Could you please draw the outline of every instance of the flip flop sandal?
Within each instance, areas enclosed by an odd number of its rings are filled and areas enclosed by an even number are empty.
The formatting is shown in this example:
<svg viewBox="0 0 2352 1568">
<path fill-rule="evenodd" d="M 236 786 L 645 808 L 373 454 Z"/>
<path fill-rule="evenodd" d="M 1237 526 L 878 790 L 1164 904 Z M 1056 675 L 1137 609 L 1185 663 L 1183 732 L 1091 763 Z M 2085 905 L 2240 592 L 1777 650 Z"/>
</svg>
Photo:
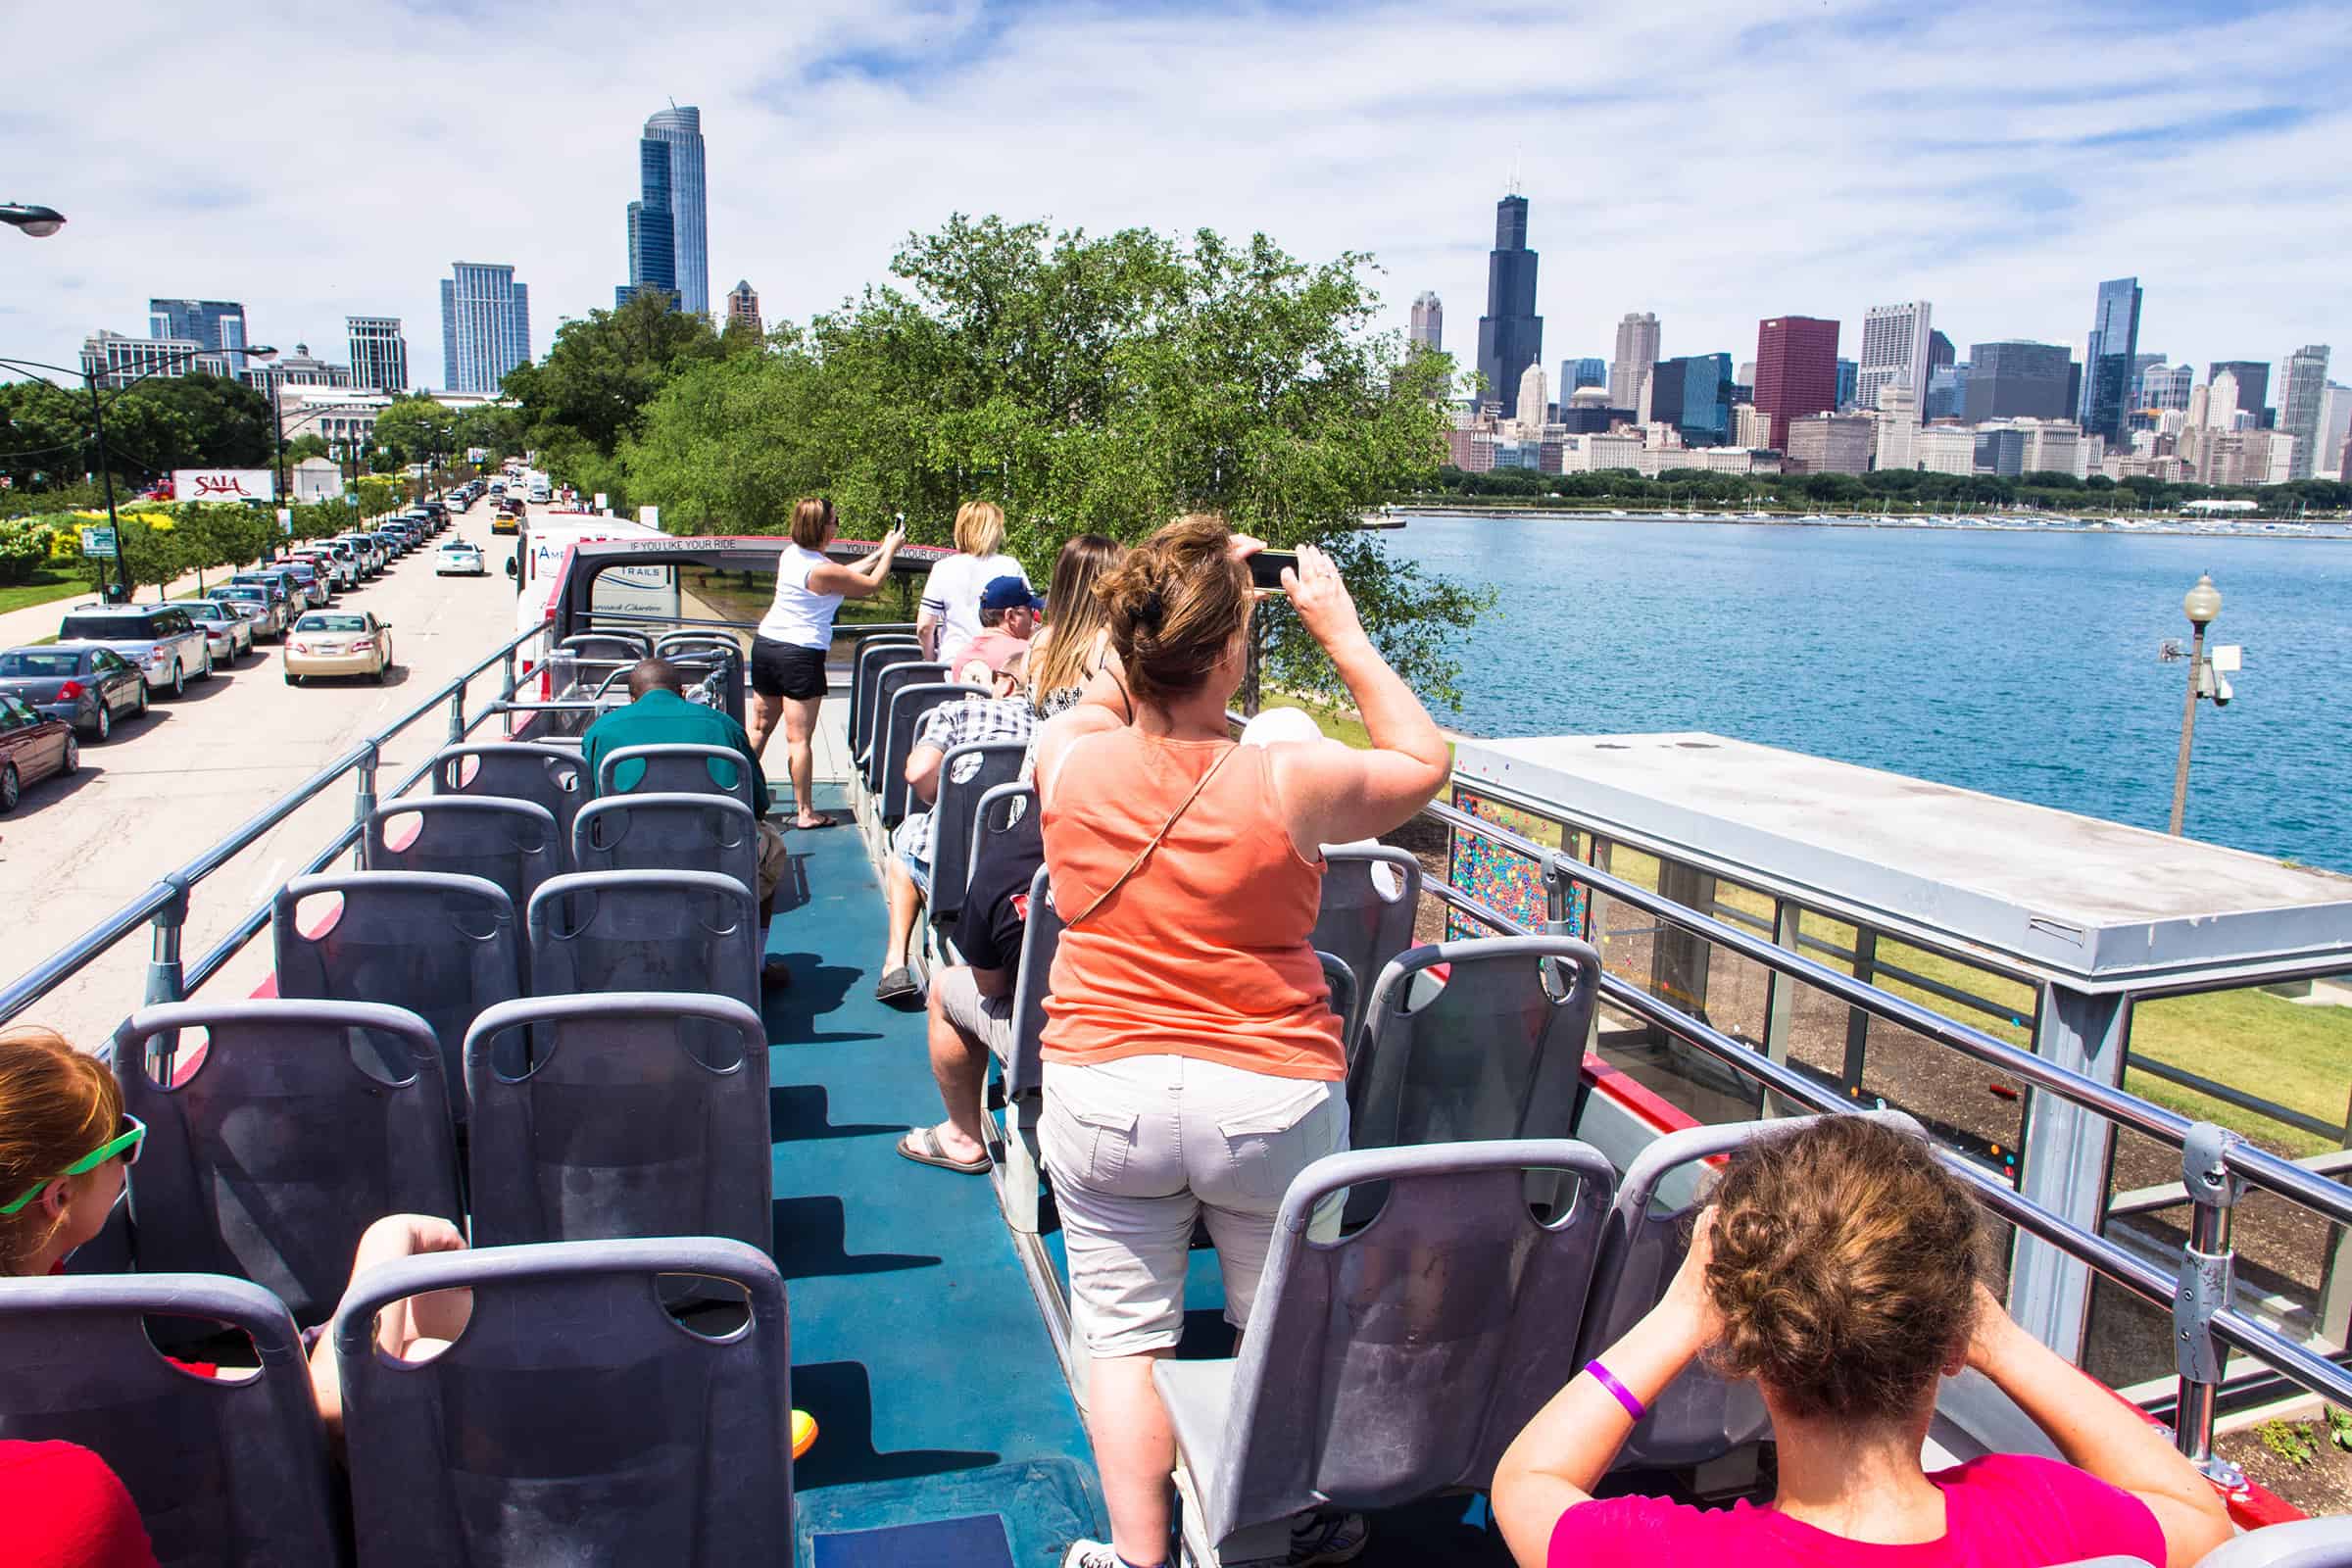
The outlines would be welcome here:
<svg viewBox="0 0 2352 1568">
<path fill-rule="evenodd" d="M 875 993 L 877 1001 L 887 1004 L 895 1005 L 920 997 L 921 988 L 909 966 L 900 966 L 885 973 L 878 982 Z"/>
<path fill-rule="evenodd" d="M 992 1162 L 986 1155 L 969 1162 L 959 1162 L 950 1158 L 940 1150 L 935 1127 L 927 1126 L 910 1130 L 896 1146 L 897 1152 L 910 1161 L 966 1174 L 979 1173 L 989 1169 Z"/>
<path fill-rule="evenodd" d="M 838 825 L 839 819 L 826 812 L 811 813 L 817 818 L 813 822 L 803 823 L 796 818 L 788 824 L 791 828 L 801 831 L 812 831 Z"/>
</svg>

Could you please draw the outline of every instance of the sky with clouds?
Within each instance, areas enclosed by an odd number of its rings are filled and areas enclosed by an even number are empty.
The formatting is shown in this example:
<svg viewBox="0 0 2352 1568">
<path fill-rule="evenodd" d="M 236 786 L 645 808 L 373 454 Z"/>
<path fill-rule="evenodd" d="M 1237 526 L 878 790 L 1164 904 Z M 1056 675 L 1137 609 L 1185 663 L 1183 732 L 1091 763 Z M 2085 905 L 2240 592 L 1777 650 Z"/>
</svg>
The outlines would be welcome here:
<svg viewBox="0 0 2352 1568">
<path fill-rule="evenodd" d="M 1609 354 L 1622 313 L 1656 311 L 1666 353 L 1753 352 L 1757 318 L 1783 313 L 1839 317 L 1850 355 L 1867 306 L 1924 297 L 1959 346 L 2001 336 L 2081 342 L 2098 279 L 2136 273 L 2146 292 L 2140 347 L 2180 360 L 2275 359 L 2306 341 L 2337 344 L 2340 380 L 2352 369 L 2352 8 L 2338 3 L 2046 0 L 1930 7 L 1874 0 L 1668 0 L 1619 7 L 826 0 L 777 6 L 578 0 L 347 0 L 325 11 L 274 1 L 199 8 L 142 0 L 7 9 L 13 78 L 0 104 L 0 199 L 48 203 L 72 219 L 54 239 L 0 233 L 0 353 L 69 364 L 93 328 L 143 333 L 150 294 L 243 300 L 254 339 L 341 359 L 346 314 L 403 316 L 417 379 L 441 381 L 437 282 L 454 259 L 513 263 L 532 293 L 534 351 L 544 353 L 562 317 L 612 304 L 644 117 L 669 101 L 700 106 L 708 147 L 711 302 L 748 277 L 769 318 L 805 318 L 884 273 L 895 241 L 956 211 L 1046 219 L 1062 227 L 1265 230 L 1297 255 L 1371 252 L 1391 327 L 1424 287 L 1444 297 L 1447 349 L 1473 357 L 1495 203 L 1515 172 L 1531 205 L 1546 360 Z"/>
</svg>

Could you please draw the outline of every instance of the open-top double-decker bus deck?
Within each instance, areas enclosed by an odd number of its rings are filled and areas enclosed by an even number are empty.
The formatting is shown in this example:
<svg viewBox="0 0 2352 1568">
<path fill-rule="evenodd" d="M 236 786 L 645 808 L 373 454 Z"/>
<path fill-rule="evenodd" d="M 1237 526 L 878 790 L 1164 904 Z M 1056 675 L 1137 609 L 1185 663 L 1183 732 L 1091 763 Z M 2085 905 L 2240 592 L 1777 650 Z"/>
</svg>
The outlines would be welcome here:
<svg viewBox="0 0 2352 1568">
<path fill-rule="evenodd" d="M 971 1568 L 1057 1563 L 1069 1541 L 1103 1536 L 1106 1520 L 1080 1413 L 1085 1358 L 1069 1325 L 1068 1275 L 1049 1184 L 1036 1167 L 1034 1063 L 993 1083 L 990 1175 L 954 1173 L 910 1163 L 895 1148 L 940 1114 L 920 1014 L 884 1005 L 873 994 L 886 914 L 876 859 L 893 805 L 888 767 L 903 760 L 918 702 L 897 712 L 883 676 L 896 628 L 843 626 L 817 742 L 817 805 L 836 826 L 786 833 L 791 858 L 759 951 L 788 962 L 790 983 L 758 997 L 757 1028 L 765 1041 L 764 1143 L 770 1207 L 764 1222 L 723 1233 L 765 1247 L 789 1318 L 789 1377 L 761 1386 L 815 1419 L 815 1443 L 798 1459 L 754 1452 L 747 1471 L 770 1480 L 755 1509 L 738 1506 L 726 1546 L 755 1560 L 837 1568 L 905 1561 Z M 1221 1548 L 1231 1564 L 1280 1516 L 1251 1517 L 1221 1461 L 1247 1482 L 1278 1446 L 1318 1498 L 1369 1514 L 1372 1563 L 1509 1562 L 1479 1487 L 1520 1421 L 1680 1253 L 1679 1231 L 1711 1161 L 1742 1134 L 1705 1135 L 1691 1105 L 1721 1109 L 1728 1097 L 1686 1099 L 1588 1053 L 1589 1021 L 1603 1001 L 1738 1081 L 1768 1090 L 1776 1112 L 1855 1107 L 1818 1075 L 1757 1050 L 1649 992 L 1580 964 L 1568 917 L 1532 927 L 1445 880 L 1404 879 L 1430 905 L 1537 948 L 1413 947 L 1410 919 L 1348 977 L 1369 1013 L 1411 1013 L 1424 1031 L 1422 1068 L 1376 1071 L 1369 1034 L 1353 1040 L 1350 1100 L 1360 1146 L 1422 1147 L 1415 1128 L 1471 1125 L 1479 1138 L 1548 1141 L 1510 1146 L 1529 1153 L 1503 1211 L 1459 1215 L 1464 1250 L 1439 1226 L 1406 1245 L 1374 1217 L 1385 1212 L 1372 1184 L 1354 1192 L 1325 1316 L 1306 1338 L 1318 1350 L 1298 1365 L 1236 1366 L 1214 1252 L 1197 1241 L 1187 1278 L 1185 1342 L 1176 1358 L 1198 1368 L 1176 1402 L 1184 1548 L 1196 1562 Z M 505 1542 L 480 1560 L 531 1561 L 528 1532 L 578 1530 L 586 1560 L 627 1560 L 628 1520 L 666 1512 L 675 1495 L 717 1496 L 684 1478 L 743 1459 L 744 1450 L 692 1457 L 667 1483 L 631 1442 L 714 1446 L 747 1430 L 712 1416 L 708 1431 L 664 1430 L 651 1404 L 601 1406 L 579 1394 L 586 1378 L 597 1388 L 630 1362 L 606 1338 L 568 1317 L 559 1269 L 526 1285 L 472 1281 L 478 1302 L 506 1289 L 538 1292 L 527 1298 L 577 1343 L 472 1366 L 471 1328 L 445 1354 L 451 1362 L 431 1421 L 440 1446 L 402 1453 L 441 1509 L 477 1543 Z M 549 619 L 391 727 L 434 721 L 446 710 L 452 741 L 567 749 L 599 709 L 617 701 L 628 633 L 654 638 L 682 629 L 741 647 L 763 600 L 777 543 L 761 539 L 582 542 L 559 563 Z M 1991 1063 L 2051 1099 L 2174 1144 L 2239 1181 L 2352 1220 L 2342 1188 L 1585 863 L 1578 875 L 1594 891 L 1876 1014 L 1904 1023 L 1945 1050 Z M 383 878 L 397 851 L 362 830 L 370 814 L 439 792 L 464 796 L 460 776 L 426 767 L 378 789 L 372 741 L 0 994 L 0 1017 L 37 1018 L 39 999 L 96 954 L 145 925 L 155 927 L 148 1002 L 232 1001 L 208 987 L 251 941 L 290 914 L 267 903 L 193 960 L 178 950 L 185 901 L 213 891 L 204 879 L 270 822 L 349 776 L 358 786 L 356 825 L 311 868 L 331 871 L 361 840 Z M 532 1240 L 664 1280 L 705 1254 L 681 1250 L 676 1269 L 580 1238 L 646 1235 L 598 1227 L 648 1200 L 613 1173 L 633 1161 L 688 1186 L 704 1165 L 744 1152 L 715 1145 L 643 1152 L 629 1141 L 645 1130 L 600 1124 L 595 1076 L 561 1083 L 570 1149 L 539 1149 L 548 1219 Z M 0 1436 L 69 1435 L 95 1447 L 122 1473 L 153 1524 L 199 1446 L 184 1432 L 163 1448 L 131 1430 L 163 1397 L 76 1367 L 71 1335 L 15 1398 L 0 1398 Z M 2165 1413 L 2190 1435 L 2191 1457 L 2211 1462 L 2213 1409 L 2231 1349 L 2262 1374 L 2352 1403 L 2352 1381 L 2329 1354 L 2289 1341 L 2217 1289 L 2180 1314 L 2184 1350 L 2180 1401 Z M 1677 1431 L 1649 1430 L 1608 1487 L 1719 1499 L 1771 1493 L 1769 1433 L 1737 1401 L 1702 1394 Z M 2146 1301 L 2170 1302 L 2180 1282 L 2142 1256 L 2041 1207 L 1982 1158 L 1954 1155 L 1958 1167 L 1997 1217 Z M 145 1249 L 138 1182 L 169 1179 L 166 1169 L 134 1171 L 128 1236 L 109 1236 L 74 1262 L 83 1279 L 0 1286 L 0 1333 L 10 1344 L 36 1308 L 52 1330 L 85 1279 L 138 1278 Z M 1945 1384 L 1929 1448 L 1946 1461 L 1988 1450 L 2056 1450 L 1984 1379 L 1966 1375 Z M 491 1259 L 482 1218 L 502 1198 L 479 1189 L 484 1140 L 514 1124 L 501 1119 L 488 1046 L 440 1041 L 461 1116 L 470 1095 L 474 1118 L 449 1145 L 474 1177 L 475 1252 Z M 1505 1072 L 1475 1002 L 1508 965 L 1538 970 L 1564 1018 L 1519 1043 L 1523 1067 Z M 531 894 L 549 875 L 577 874 L 576 844 L 518 854 L 512 920 L 525 964 L 543 938 Z M 600 1048 L 592 1004 L 534 1022 L 523 1079 Z M 253 1225 L 222 1232 L 220 1271 L 274 1282 L 283 1238 L 260 1200 Z M 365 1478 L 354 1491 L 354 1528 L 318 1521 L 333 1557 L 389 1560 L 374 1533 L 389 1516 Z M 350 1398 L 354 1466 L 401 1442 L 388 1400 L 371 1387 Z M 593 1475 L 562 1473 L 574 1445 L 542 1475 L 526 1446 L 536 1418 L 591 1428 L 578 1445 Z M 698 697 L 740 713 L 745 700 L 741 653 L 708 643 Z M 1429 818 L 1540 859 L 1553 852 L 1490 817 L 1441 804 Z M 1462 1399 L 1487 1412 L 1485 1430 L 1421 1443 L 1414 1421 Z M 735 1318 L 698 1318 L 667 1286 L 656 1294 L 677 1321 L 720 1337 L 705 1344 L 715 1358 L 751 1341 L 729 1338 Z M 1297 1409 L 1273 1395 L 1258 1409 L 1294 1409 L 1263 1432 L 1237 1430 L 1243 1380 L 1266 1396 L 1309 1389 Z M 186 1558 L 214 1532 L 303 1527 L 244 1513 L 181 1522 Z M 2228 1488 L 2241 1526 L 2294 1514 L 2254 1487 Z M 207 1179 L 231 1189 L 254 1172 L 228 1165 L 235 1139 L 217 1141 Z M 203 1466 L 225 1487 L 252 1458 L 223 1442 Z M 1540 1303 L 1513 1293 L 1554 1268 L 1575 1285 Z M 641 954 L 612 938 L 642 972 L 683 975 L 673 954 Z M 2195 1239 L 2206 1253 L 2227 1255 L 2227 1211 L 2215 1226 L 2200 1217 Z M 1489 1128 L 1467 1118 L 1471 1101 L 1501 1102 L 1508 1125 Z M 201 1078 L 203 1067 L 161 1057 L 167 1089 Z M 1602 1232 L 1613 1199 L 1640 1193 L 1612 1243 Z M 450 1016 L 448 994 L 415 995 L 412 1009 Z M 1363 1428 L 1396 1460 L 1375 1479 Z M 581 987 L 613 992 L 618 971 L 578 975 Z M 537 1133 L 553 1137 L 560 1103 L 542 1100 Z M 306 1301 L 303 1322 L 328 1322 L 334 1301 Z M 1449 1072 L 1479 1080 L 1441 1105 Z M 210 1039 L 234 1043 L 238 1022 L 224 1014 Z M 159 1059 L 150 1051 L 118 1063 L 125 1075 Z M 1523 1331 L 1545 1313 L 1557 1344 Z M 533 993 L 521 982 L 505 1005 L 527 1005 Z M 1415 1178 L 1399 1166 L 1395 1192 L 1406 1194 Z M 2310 1544 L 2271 1532 L 2281 1551 Z M 496 876 L 502 849 L 474 868 Z M 392 929 L 388 945 L 426 939 Z"/>
</svg>

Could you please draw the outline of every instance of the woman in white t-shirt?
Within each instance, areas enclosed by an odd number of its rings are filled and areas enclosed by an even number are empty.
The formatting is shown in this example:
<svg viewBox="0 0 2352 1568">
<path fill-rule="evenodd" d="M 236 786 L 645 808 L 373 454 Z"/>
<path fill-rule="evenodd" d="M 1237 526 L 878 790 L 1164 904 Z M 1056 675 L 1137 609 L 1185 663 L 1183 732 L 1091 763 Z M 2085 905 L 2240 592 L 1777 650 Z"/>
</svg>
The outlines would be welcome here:
<svg viewBox="0 0 2352 1568">
<path fill-rule="evenodd" d="M 979 600 L 986 585 L 1000 576 L 1013 575 L 1028 583 L 1025 569 L 1017 560 L 1001 552 L 1006 522 L 1002 510 L 992 502 L 967 502 L 958 510 L 953 533 L 957 554 L 936 562 L 924 583 L 915 631 L 927 658 L 954 665 L 963 646 L 979 633 Z"/>
<path fill-rule="evenodd" d="M 806 829 L 829 826 L 831 819 L 814 810 L 812 793 L 812 734 L 827 682 L 825 665 L 836 612 L 844 598 L 871 598 L 887 578 L 904 531 L 894 527 L 876 549 L 848 566 L 834 563 L 822 553 L 838 536 L 837 514 L 830 500 L 805 499 L 795 507 L 788 543 L 779 555 L 773 603 L 754 636 L 751 665 L 753 700 L 749 739 L 756 755 L 760 754 L 780 719 L 787 738 L 789 771 L 796 808 L 795 826 Z"/>
</svg>

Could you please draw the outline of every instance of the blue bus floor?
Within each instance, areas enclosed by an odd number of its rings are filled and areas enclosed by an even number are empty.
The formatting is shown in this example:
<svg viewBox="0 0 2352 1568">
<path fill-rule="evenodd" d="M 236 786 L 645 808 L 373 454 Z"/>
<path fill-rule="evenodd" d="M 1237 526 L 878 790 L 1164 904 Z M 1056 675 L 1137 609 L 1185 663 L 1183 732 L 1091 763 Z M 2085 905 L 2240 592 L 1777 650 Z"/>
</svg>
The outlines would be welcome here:
<svg viewBox="0 0 2352 1568">
<path fill-rule="evenodd" d="M 928 1066 L 923 1015 L 883 1006 L 871 994 L 887 922 L 882 895 L 843 798 L 820 801 L 840 825 L 785 835 L 795 863 L 768 933 L 767 952 L 789 957 L 793 981 L 764 1007 L 770 1049 L 775 1256 L 789 1295 L 794 1402 L 818 1422 L 816 1444 L 794 1467 L 800 1568 L 1053 1568 L 1073 1537 L 1102 1535 L 1102 1518 L 1087 1439 L 987 1179 L 918 1166 L 894 1152 L 897 1138 L 943 1115 Z"/>
</svg>

